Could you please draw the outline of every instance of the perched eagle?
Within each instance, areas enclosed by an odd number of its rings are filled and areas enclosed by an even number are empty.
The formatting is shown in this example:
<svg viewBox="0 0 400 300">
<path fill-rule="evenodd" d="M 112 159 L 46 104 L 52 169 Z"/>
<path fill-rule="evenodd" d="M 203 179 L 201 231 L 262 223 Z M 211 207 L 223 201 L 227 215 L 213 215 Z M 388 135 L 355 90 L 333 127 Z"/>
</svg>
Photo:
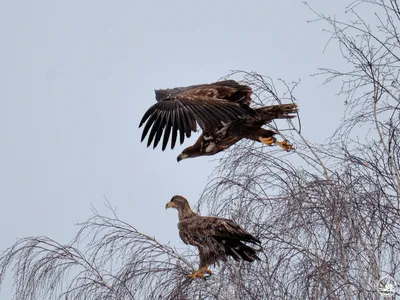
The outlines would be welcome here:
<svg viewBox="0 0 400 300">
<path fill-rule="evenodd" d="M 255 249 L 245 244 L 244 242 L 261 245 L 260 240 L 253 236 L 231 220 L 225 218 L 200 216 L 192 211 L 188 202 L 183 196 L 175 195 L 166 205 L 166 209 L 171 208 L 176 208 L 178 212 L 179 223 L 178 224 L 179 234 L 183 242 L 197 247 L 199 251 L 200 263 L 199 270 L 189 275 L 190 278 L 194 279 L 197 277 L 204 278 L 205 273 L 211 275 L 212 273 L 207 267 L 221 260 L 226 262 L 229 255 L 236 261 L 243 260 L 250 262 L 259 259 L 255 253 L 261 249 Z"/>
<path fill-rule="evenodd" d="M 243 138 L 261 142 L 267 145 L 279 144 L 284 150 L 289 151 L 293 147 L 285 140 L 279 143 L 274 136 L 277 132 L 265 129 L 261 127 L 275 119 L 286 119 L 293 118 L 297 112 L 297 104 L 287 104 L 268 106 L 253 109 L 249 107 L 251 100 L 252 89 L 246 85 L 242 85 L 233 80 L 227 80 L 208 84 L 194 85 L 186 87 L 179 87 L 171 89 L 163 89 L 155 90 L 157 103 L 151 106 L 145 113 L 139 124 L 139 128 L 145 124 L 142 134 L 141 142 L 149 132 L 147 147 L 154 141 L 153 148 L 157 147 L 162 137 L 162 148 L 164 152 L 171 135 L 171 149 L 174 148 L 179 133 L 180 144 L 184 142 L 185 136 L 189 139 L 192 131 L 196 131 L 196 122 L 202 127 L 203 132 L 193 146 L 187 147 L 177 158 L 178 162 L 183 159 L 205 155 L 213 155 L 228 148 Z"/>
</svg>

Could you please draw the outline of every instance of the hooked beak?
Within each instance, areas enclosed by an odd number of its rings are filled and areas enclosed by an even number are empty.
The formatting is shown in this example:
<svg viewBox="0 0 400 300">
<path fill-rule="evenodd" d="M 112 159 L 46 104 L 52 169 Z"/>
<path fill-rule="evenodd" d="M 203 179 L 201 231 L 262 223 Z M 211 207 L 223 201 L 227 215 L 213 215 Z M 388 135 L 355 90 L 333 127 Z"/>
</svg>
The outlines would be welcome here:
<svg viewBox="0 0 400 300">
<path fill-rule="evenodd" d="M 171 208 L 176 208 L 176 204 L 175 203 L 170 201 L 170 202 L 167 203 L 165 207 L 166 209 Z"/>
<path fill-rule="evenodd" d="M 188 155 L 183 153 L 181 153 L 177 158 L 177 162 L 179 162 L 184 159 L 188 158 Z"/>
</svg>

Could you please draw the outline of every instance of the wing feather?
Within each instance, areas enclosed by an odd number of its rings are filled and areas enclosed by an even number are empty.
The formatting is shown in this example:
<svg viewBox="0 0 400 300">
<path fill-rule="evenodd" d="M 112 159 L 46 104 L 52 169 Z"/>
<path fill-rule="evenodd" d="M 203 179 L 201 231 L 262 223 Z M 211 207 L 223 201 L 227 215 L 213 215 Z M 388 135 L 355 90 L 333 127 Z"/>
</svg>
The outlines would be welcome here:
<svg viewBox="0 0 400 300">
<path fill-rule="evenodd" d="M 173 123 L 172 133 L 171 142 L 171 148 L 173 149 L 175 145 L 177 137 L 177 135 L 179 128 L 179 121 L 180 123 L 179 116 L 179 110 L 175 110 L 177 111 L 173 111 L 172 114 L 171 120 Z"/>
<path fill-rule="evenodd" d="M 154 114 L 154 113 L 157 109 L 157 103 L 153 105 L 145 112 L 145 113 L 142 118 L 140 122 L 139 127 L 140 128 L 143 124 L 150 116 Z"/>
<path fill-rule="evenodd" d="M 145 126 L 143 130 L 141 138 L 141 143 L 144 140 L 149 130 L 154 123 L 158 115 L 157 113 L 152 113 L 150 117 Z"/>
<path fill-rule="evenodd" d="M 190 109 L 185 109 L 181 108 L 180 111 L 180 115 L 182 119 L 182 131 L 180 137 L 180 141 L 181 145 L 183 143 L 185 134 L 188 139 L 191 136 L 192 128 L 191 120 L 193 115 L 194 115 L 193 111 Z"/>
<path fill-rule="evenodd" d="M 177 111 L 177 113 L 180 112 L 177 115 L 178 121 L 177 121 L 179 125 L 179 135 L 181 144 L 182 144 L 184 140 L 185 130 L 185 116 L 182 109 L 180 107 Z M 173 141 L 174 143 L 175 145 L 175 141 Z"/>
<path fill-rule="evenodd" d="M 158 130 L 160 124 L 160 120 L 161 112 L 154 113 L 157 115 L 157 116 L 154 121 L 151 128 L 149 135 L 148 142 L 147 141 L 147 146 L 148 148 L 151 144 L 155 135 Z"/>
<path fill-rule="evenodd" d="M 166 112 L 161 112 L 160 120 L 159 124 L 157 128 L 156 134 L 154 139 L 153 148 L 154 150 L 158 144 L 160 140 L 163 133 L 164 128 L 166 125 L 167 114 L 168 115 Z"/>
<path fill-rule="evenodd" d="M 163 151 L 165 150 L 167 145 L 171 130 L 171 129 L 174 125 L 174 111 L 173 111 L 166 115 L 166 122 L 163 139 L 162 150 Z"/>
<path fill-rule="evenodd" d="M 225 114 L 220 112 L 222 111 L 223 113 L 223 106 L 222 104 L 219 108 L 219 112 L 221 113 L 218 113 L 218 110 L 214 110 L 213 107 L 205 103 L 205 105 L 198 109 L 201 110 L 208 118 L 209 124 L 211 124 L 211 128 L 215 128 L 221 125 L 221 121 L 222 121 L 226 118 L 225 116 L 226 112 L 225 110 Z M 232 118 L 234 117 L 233 115 Z"/>
<path fill-rule="evenodd" d="M 207 112 L 205 105 L 204 107 L 198 106 L 194 106 L 190 108 L 198 118 L 197 117 L 197 121 L 202 129 L 205 130 L 209 129 L 210 128 L 216 127 L 216 124 L 213 123 L 214 121 Z"/>
</svg>

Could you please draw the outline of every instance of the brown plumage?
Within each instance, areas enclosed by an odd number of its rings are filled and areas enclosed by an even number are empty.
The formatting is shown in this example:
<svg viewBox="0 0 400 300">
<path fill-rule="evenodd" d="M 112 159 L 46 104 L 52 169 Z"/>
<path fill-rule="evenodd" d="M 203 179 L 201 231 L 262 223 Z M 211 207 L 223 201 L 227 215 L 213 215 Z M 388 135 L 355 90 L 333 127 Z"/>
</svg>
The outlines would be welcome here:
<svg viewBox="0 0 400 300">
<path fill-rule="evenodd" d="M 179 161 L 185 158 L 206 155 L 212 155 L 228 148 L 243 138 L 246 138 L 261 142 L 267 145 L 277 144 L 287 151 L 293 148 L 285 141 L 279 142 L 273 137 L 276 132 L 261 127 L 275 119 L 285 119 L 294 118 L 298 107 L 294 104 L 286 104 L 262 107 L 255 109 L 250 108 L 252 89 L 248 86 L 240 84 L 233 80 L 227 80 L 209 84 L 205 84 L 161 90 L 155 90 L 157 102 L 146 111 L 138 127 L 145 125 L 142 133 L 141 142 L 149 132 L 147 147 L 153 142 L 154 149 L 162 139 L 162 150 L 165 150 L 170 139 L 172 150 L 175 146 L 179 134 L 180 144 L 184 142 L 185 136 L 189 139 L 192 131 L 196 131 L 196 122 L 201 127 L 203 132 L 194 145 L 184 149 L 177 159 Z"/>
<path fill-rule="evenodd" d="M 225 218 L 200 216 L 192 211 L 188 202 L 183 196 L 176 195 L 166 204 L 166 208 L 176 208 L 178 211 L 179 224 L 178 222 L 179 235 L 184 243 L 198 247 L 200 260 L 199 270 L 188 276 L 193 279 L 199 277 L 204 278 L 204 273 L 211 275 L 211 271 L 207 267 L 220 261 L 227 261 L 228 255 L 237 261 L 242 260 L 252 262 L 259 259 L 256 254 L 259 249 L 255 249 L 245 244 L 245 242 L 254 244 L 261 245 L 260 240 L 253 236 L 231 220 Z"/>
</svg>

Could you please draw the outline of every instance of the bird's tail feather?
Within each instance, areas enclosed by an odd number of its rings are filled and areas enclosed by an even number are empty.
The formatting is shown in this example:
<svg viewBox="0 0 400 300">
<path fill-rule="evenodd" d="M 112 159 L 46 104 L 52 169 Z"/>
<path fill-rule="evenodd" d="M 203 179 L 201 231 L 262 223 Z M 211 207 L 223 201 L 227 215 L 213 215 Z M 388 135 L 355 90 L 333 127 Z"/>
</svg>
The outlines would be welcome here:
<svg viewBox="0 0 400 300">
<path fill-rule="evenodd" d="M 237 242 L 229 244 L 226 245 L 226 253 L 231 256 L 232 256 L 234 260 L 238 261 L 240 260 L 244 260 L 249 262 L 253 262 L 255 260 L 260 260 L 258 256 L 256 254 L 257 250 L 251 247 L 246 245 L 243 243 L 239 241 L 237 241 Z"/>
<path fill-rule="evenodd" d="M 296 115 L 298 111 L 297 105 L 293 103 L 289 104 L 284 104 L 268 106 L 263 107 L 259 108 L 256 109 L 257 114 L 261 117 L 261 119 L 265 121 L 266 123 L 271 121 L 274 119 L 288 119 L 296 117 Z"/>
</svg>

